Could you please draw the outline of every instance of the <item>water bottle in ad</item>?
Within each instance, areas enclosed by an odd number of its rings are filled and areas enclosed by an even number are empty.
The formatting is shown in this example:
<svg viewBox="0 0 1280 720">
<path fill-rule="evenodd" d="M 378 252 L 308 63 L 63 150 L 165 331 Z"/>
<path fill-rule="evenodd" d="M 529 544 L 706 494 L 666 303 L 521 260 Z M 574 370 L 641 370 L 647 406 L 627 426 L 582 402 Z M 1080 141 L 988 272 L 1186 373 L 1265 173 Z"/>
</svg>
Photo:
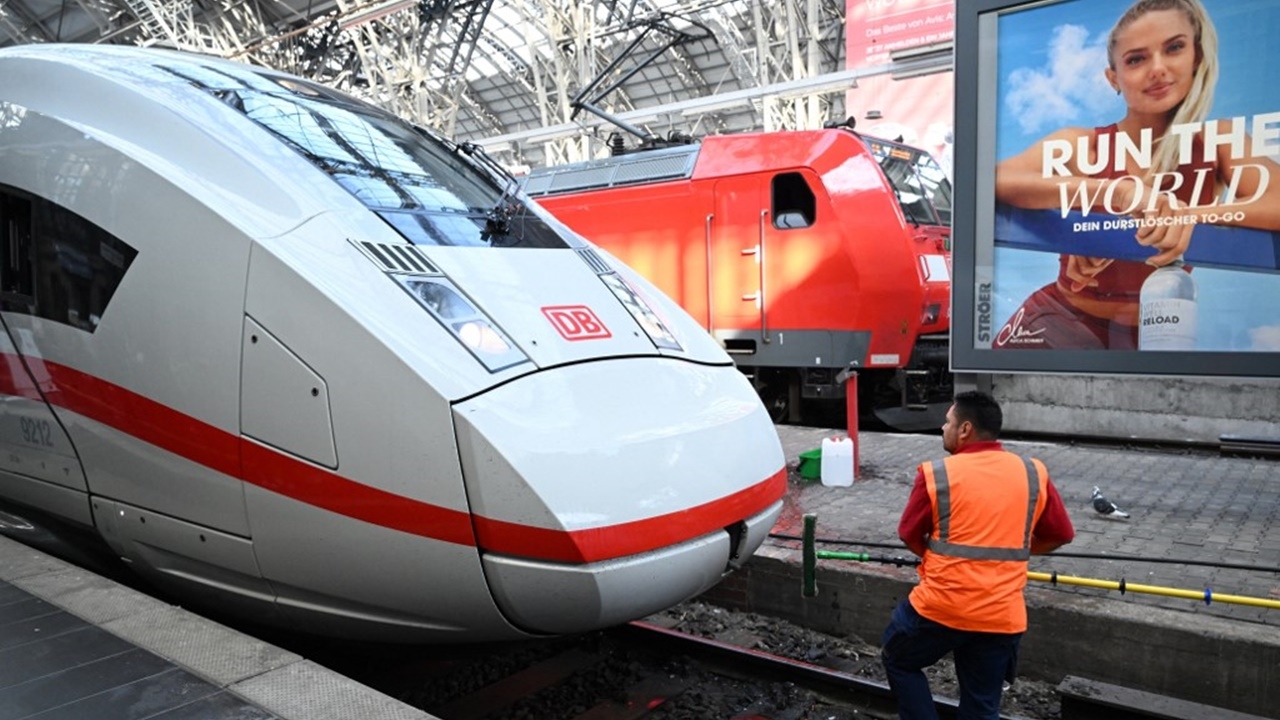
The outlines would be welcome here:
<svg viewBox="0 0 1280 720">
<path fill-rule="evenodd" d="M 1195 350 L 1197 319 L 1197 292 L 1196 281 L 1186 269 L 1182 260 L 1178 259 L 1169 265 L 1159 268 L 1146 279 L 1140 291 L 1140 320 L 1138 346 L 1141 351 Z"/>
</svg>

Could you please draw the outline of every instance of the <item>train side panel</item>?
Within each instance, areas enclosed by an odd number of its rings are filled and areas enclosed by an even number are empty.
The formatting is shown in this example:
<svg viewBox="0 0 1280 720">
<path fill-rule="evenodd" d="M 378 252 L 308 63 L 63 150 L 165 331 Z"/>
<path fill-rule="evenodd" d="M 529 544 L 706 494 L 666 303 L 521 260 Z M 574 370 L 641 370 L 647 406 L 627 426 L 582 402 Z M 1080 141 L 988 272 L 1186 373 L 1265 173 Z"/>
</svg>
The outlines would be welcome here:
<svg viewBox="0 0 1280 720">
<path fill-rule="evenodd" d="M 854 319 L 853 325 L 871 331 L 871 344 L 865 358 L 850 358 L 861 368 L 899 368 L 907 363 L 921 328 L 925 299 L 913 229 L 906 221 L 874 158 L 851 135 L 840 133 L 841 143 L 831 149 L 831 154 L 844 160 L 834 164 L 822 175 L 822 182 L 832 195 L 829 221 L 840 239 L 833 255 L 855 269 L 862 282 L 841 289 L 842 271 L 823 262 L 818 264 L 813 275 L 825 281 L 818 286 L 827 288 L 830 295 L 809 292 L 803 314 L 818 324 L 847 312 Z M 823 310 L 826 304 L 835 304 L 840 310 Z"/>
<path fill-rule="evenodd" d="M 239 460 L 233 438 L 239 431 L 239 328 L 249 244 L 242 234 L 218 215 L 142 165 L 71 126 L 34 111 L 26 111 L 17 127 L 5 128 L 1 182 L 34 207 L 32 253 L 41 253 L 37 265 L 55 278 L 37 289 L 38 300 L 29 313 L 6 312 L 8 330 L 32 346 L 26 356 L 29 368 L 65 426 L 86 468 L 89 491 L 239 535 L 248 535 L 238 474 Z M 56 228 L 81 221 L 94 230 L 82 247 L 63 239 Z M 120 192 L 149 199 L 147 208 L 131 207 Z M 175 473 L 188 483 L 184 493 L 173 493 L 171 481 Z"/>
<path fill-rule="evenodd" d="M 300 626 L 324 623 L 325 632 L 391 640 L 464 638 L 474 640 L 519 636 L 496 610 L 480 567 L 452 425 L 450 400 L 441 393 L 458 385 L 423 382 L 424 375 L 443 379 L 479 364 L 422 309 L 348 242 L 340 223 L 313 223 L 255 249 L 245 313 L 326 382 L 338 464 L 332 469 L 313 459 L 280 452 L 269 443 L 283 444 L 274 435 L 246 440 L 245 475 L 255 550 L 265 576 L 270 578 L 282 613 Z M 393 333 L 420 350 L 401 357 L 380 334 Z M 295 260 L 318 255 L 330 260 L 301 266 Z M 300 401 L 306 402 L 309 390 L 299 384 Z M 369 237 L 376 226 L 358 234 Z"/>
<path fill-rule="evenodd" d="M 0 494 L 82 525 L 93 525 L 84 475 L 73 445 L 61 423 L 45 402 L 21 355 L 6 332 L 0 332 Z M 34 354 L 35 346 L 23 332 L 18 335 L 28 354 Z"/>
</svg>

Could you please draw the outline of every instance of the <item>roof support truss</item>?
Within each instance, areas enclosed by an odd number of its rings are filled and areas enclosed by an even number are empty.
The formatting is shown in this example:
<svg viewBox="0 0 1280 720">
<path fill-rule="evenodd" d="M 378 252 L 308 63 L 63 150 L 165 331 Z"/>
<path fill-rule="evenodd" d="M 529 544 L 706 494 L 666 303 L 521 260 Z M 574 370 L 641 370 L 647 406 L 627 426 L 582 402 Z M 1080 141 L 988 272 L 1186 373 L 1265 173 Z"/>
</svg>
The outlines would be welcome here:
<svg viewBox="0 0 1280 720">
<path fill-rule="evenodd" d="M 172 45 L 182 49 L 245 60 L 305 76 L 368 99 L 396 113 L 465 139 L 510 138 L 505 156 L 511 162 L 573 161 L 602 152 L 612 127 L 595 117 L 574 117 L 573 100 L 610 66 L 623 48 L 636 43 L 639 54 L 656 53 L 661 59 L 631 75 L 619 66 L 600 86 L 609 89 L 597 99 L 606 113 L 636 117 L 650 135 L 815 126 L 843 105 L 843 92 L 750 93 L 751 88 L 786 87 L 790 81 L 830 76 L 842 70 L 844 0 L 402 0 L 0 0 L 0 43 L 55 41 L 67 13 L 79 14 L 68 40 Z M 664 46 L 658 37 L 643 37 L 644 24 L 662 16 L 694 18 L 711 33 L 707 39 Z M 734 102 L 686 103 L 693 98 L 737 98 Z M 655 114 L 645 110 L 664 107 L 679 109 Z"/>
</svg>

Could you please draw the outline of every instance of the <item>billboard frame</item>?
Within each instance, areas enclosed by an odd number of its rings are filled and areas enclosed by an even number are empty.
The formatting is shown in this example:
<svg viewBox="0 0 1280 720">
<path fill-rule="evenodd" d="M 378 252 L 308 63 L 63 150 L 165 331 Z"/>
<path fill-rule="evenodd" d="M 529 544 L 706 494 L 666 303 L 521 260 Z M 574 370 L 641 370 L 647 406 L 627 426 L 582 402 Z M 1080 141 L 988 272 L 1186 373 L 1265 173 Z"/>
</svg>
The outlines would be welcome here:
<svg viewBox="0 0 1280 720">
<path fill-rule="evenodd" d="M 1069 3 L 1075 0 L 968 0 L 956 3 L 955 32 L 955 116 L 953 242 L 953 291 L 951 337 L 951 369 L 955 372 L 990 373 L 1050 373 L 1120 375 L 1202 376 L 1268 378 L 1280 377 L 1280 351 L 1181 351 L 1022 349 L 980 347 L 982 332 L 994 336 L 1006 318 L 994 316 L 989 295 L 984 305 L 983 292 L 991 293 L 995 218 L 995 121 L 997 113 L 997 18 L 1010 12 Z M 1280 306 L 1280 296 L 1268 299 Z M 979 245 L 978 237 L 989 238 Z"/>
</svg>

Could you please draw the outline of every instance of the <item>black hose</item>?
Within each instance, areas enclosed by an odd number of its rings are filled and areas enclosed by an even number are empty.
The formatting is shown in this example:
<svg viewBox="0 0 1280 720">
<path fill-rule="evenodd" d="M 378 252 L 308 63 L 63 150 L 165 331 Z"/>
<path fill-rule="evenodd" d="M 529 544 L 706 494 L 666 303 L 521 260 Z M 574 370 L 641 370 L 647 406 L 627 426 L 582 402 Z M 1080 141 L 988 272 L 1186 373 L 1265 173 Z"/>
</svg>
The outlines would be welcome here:
<svg viewBox="0 0 1280 720">
<path fill-rule="evenodd" d="M 1054 557 L 1138 562 L 1187 565 L 1280 574 L 1280 567 L 1267 567 L 1209 561 L 1169 558 L 1149 558 L 1140 556 L 1061 552 L 1057 551 L 1038 557 Z M 814 542 L 831 545 L 854 546 L 893 549 L 906 549 L 906 545 L 900 544 L 837 540 L 818 538 Z M 804 541 L 802 537 L 778 533 L 770 533 L 769 537 L 783 540 Z"/>
</svg>

